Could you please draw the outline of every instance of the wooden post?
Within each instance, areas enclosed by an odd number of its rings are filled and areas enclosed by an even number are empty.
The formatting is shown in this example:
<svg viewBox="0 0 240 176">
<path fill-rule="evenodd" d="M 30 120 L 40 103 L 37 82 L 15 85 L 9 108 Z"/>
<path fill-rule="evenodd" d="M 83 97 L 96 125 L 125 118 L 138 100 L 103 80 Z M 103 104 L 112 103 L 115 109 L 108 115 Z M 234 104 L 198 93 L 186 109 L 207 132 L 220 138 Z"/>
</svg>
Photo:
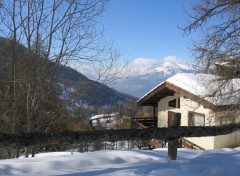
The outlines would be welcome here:
<svg viewBox="0 0 240 176">
<path fill-rule="evenodd" d="M 179 138 L 174 138 L 176 139 L 169 140 L 168 143 L 168 159 L 171 160 L 176 160 L 177 156 L 178 139 Z M 181 120 L 181 113 L 175 113 L 173 119 L 171 128 L 178 127 L 180 126 Z"/>
</svg>

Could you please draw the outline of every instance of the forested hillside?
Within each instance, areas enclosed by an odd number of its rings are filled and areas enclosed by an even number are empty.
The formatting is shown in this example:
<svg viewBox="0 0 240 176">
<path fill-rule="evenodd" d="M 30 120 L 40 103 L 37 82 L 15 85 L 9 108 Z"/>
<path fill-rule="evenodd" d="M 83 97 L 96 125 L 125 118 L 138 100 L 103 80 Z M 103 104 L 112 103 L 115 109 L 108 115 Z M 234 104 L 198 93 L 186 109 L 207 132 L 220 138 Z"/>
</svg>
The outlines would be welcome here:
<svg viewBox="0 0 240 176">
<path fill-rule="evenodd" d="M 136 99 L 130 96 L 126 95 L 114 90 L 103 84 L 89 79 L 84 75 L 69 67 L 54 63 L 50 60 L 47 60 L 40 55 L 33 55 L 29 58 L 29 53 L 23 45 L 17 43 L 16 48 L 16 60 L 12 60 L 12 40 L 4 38 L 0 38 L 0 80 L 0 95 L 1 99 L 0 106 L 1 128 L 1 132 L 5 132 L 10 133 L 14 131 L 20 132 L 24 132 L 29 130 L 41 132 L 54 131 L 63 131 L 69 128 L 71 121 L 87 119 L 93 114 L 98 114 L 100 110 L 105 109 L 114 110 L 113 107 L 122 106 L 126 103 L 135 102 Z M 11 118 L 14 113 L 16 118 Z M 72 116 L 72 120 L 68 118 Z"/>
</svg>

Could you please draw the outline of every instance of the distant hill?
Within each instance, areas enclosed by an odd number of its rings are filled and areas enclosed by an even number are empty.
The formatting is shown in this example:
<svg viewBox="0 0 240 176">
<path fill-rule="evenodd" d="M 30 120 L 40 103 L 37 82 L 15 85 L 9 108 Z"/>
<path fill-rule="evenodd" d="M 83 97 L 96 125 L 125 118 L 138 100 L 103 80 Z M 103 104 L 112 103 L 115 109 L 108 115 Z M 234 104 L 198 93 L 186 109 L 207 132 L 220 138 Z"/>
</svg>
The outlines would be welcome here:
<svg viewBox="0 0 240 176">
<path fill-rule="evenodd" d="M 98 107 L 105 106 L 111 106 L 116 105 L 123 104 L 129 101 L 137 101 L 135 100 L 137 99 L 132 96 L 122 93 L 113 89 L 109 87 L 104 84 L 92 80 L 87 78 L 87 77 L 73 69 L 69 67 L 60 65 L 57 69 L 57 73 L 58 81 L 59 85 L 60 95 L 63 99 L 67 99 L 74 100 L 72 104 L 73 107 L 78 107 L 80 104 L 86 106 L 94 106 Z"/>
</svg>

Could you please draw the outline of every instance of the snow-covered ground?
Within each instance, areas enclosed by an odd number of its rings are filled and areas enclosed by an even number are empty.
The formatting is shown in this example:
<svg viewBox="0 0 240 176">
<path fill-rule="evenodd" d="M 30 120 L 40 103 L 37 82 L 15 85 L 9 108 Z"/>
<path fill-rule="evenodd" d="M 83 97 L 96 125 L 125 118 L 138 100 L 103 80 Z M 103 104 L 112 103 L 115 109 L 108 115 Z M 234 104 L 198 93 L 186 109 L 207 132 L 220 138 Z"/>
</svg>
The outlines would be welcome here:
<svg viewBox="0 0 240 176">
<path fill-rule="evenodd" d="M 171 161 L 167 160 L 167 148 L 154 150 L 126 150 L 104 151 L 84 153 L 58 152 L 53 153 L 39 154 L 34 158 L 25 158 L 4 160 L 0 160 L 0 175 L 44 175 L 62 175 L 77 176 L 81 175 L 88 176 L 108 176 L 157 176 L 162 175 L 166 176 L 170 175 L 179 176 L 192 176 L 196 175 L 215 176 L 240 176 L 240 148 L 230 149 L 225 149 L 202 151 L 187 149 L 178 149 L 178 157 L 176 161 Z"/>
</svg>

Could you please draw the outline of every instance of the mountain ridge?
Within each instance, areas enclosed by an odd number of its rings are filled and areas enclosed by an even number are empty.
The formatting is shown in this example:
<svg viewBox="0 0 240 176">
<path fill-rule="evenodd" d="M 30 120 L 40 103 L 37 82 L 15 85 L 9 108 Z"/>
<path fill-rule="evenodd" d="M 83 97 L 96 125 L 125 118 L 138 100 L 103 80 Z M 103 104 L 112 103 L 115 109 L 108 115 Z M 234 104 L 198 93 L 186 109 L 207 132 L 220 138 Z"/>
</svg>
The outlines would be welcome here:
<svg viewBox="0 0 240 176">
<path fill-rule="evenodd" d="M 154 63 L 147 66 L 143 69 L 138 71 L 135 67 L 133 73 L 130 73 L 127 77 L 123 78 L 117 82 L 116 86 L 116 90 L 139 98 L 143 96 L 153 88 L 163 81 L 177 73 L 192 73 L 196 72 L 196 65 L 192 62 L 175 61 L 165 61 L 161 63 Z"/>
</svg>

